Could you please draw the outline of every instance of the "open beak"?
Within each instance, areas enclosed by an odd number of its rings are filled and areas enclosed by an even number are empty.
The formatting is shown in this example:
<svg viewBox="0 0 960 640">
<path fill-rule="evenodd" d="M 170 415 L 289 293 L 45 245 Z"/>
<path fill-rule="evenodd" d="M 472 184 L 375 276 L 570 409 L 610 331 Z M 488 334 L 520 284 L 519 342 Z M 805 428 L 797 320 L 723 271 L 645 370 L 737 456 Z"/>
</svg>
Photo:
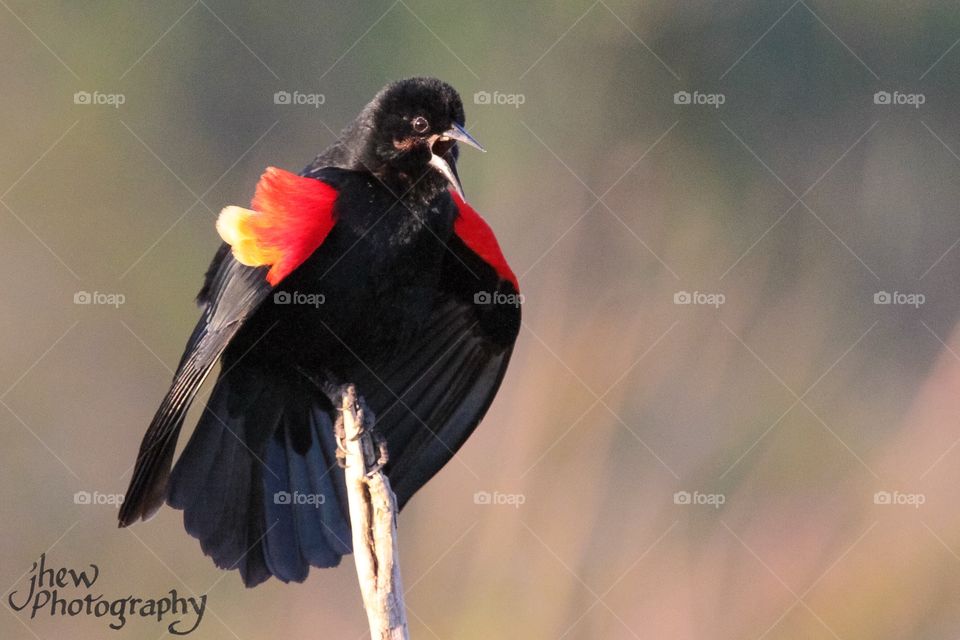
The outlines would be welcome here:
<svg viewBox="0 0 960 640">
<path fill-rule="evenodd" d="M 463 189 L 458 176 L 456 172 L 444 158 L 434 153 L 429 161 L 429 165 L 436 169 L 450 184 L 459 196 L 465 200 Z M 463 127 L 454 122 L 451 128 L 438 136 L 433 142 L 440 140 L 455 140 L 484 152 L 485 150 L 480 143 L 469 134 Z"/>
</svg>

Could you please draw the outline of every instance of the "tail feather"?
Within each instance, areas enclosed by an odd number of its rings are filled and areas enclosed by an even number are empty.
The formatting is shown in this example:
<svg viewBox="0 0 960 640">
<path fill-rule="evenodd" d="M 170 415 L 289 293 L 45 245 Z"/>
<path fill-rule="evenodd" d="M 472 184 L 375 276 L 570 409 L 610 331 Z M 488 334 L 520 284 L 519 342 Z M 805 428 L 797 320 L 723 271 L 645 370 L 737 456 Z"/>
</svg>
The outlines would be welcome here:
<svg viewBox="0 0 960 640">
<path fill-rule="evenodd" d="M 273 575 L 284 581 L 304 581 L 311 566 L 334 567 L 350 549 L 350 532 L 343 492 L 343 475 L 336 463 L 330 401 L 306 381 L 262 374 L 249 368 L 219 378 L 201 420 L 170 477 L 167 500 L 171 506 L 184 510 L 185 529 L 200 541 L 202 550 L 224 569 L 238 568 L 246 586 L 254 586 Z"/>
<path fill-rule="evenodd" d="M 281 431 L 268 441 L 265 458 L 269 472 L 264 475 L 266 524 L 267 528 L 264 543 L 265 557 L 268 569 L 283 582 L 295 581 L 300 582 L 306 578 L 308 567 L 301 554 L 297 533 L 292 500 L 294 492 L 290 491 L 291 485 L 289 477 L 287 449 L 284 440 L 284 435 Z"/>
<path fill-rule="evenodd" d="M 333 426 L 329 412 L 316 406 L 310 414 L 310 459 L 307 464 L 310 480 L 309 485 L 315 494 L 325 496 L 324 502 L 318 506 L 319 516 L 323 524 L 320 529 L 326 540 L 327 545 L 337 556 L 352 553 L 351 531 L 348 518 L 342 515 L 349 513 L 349 509 L 346 488 L 336 455 L 337 444 L 335 440 Z M 334 566 L 339 560 L 333 560 L 332 564 L 319 566 Z"/>
<path fill-rule="evenodd" d="M 306 458 L 296 453 L 290 430 L 285 428 L 285 444 L 288 469 L 289 486 L 304 487 L 308 493 L 297 495 L 291 502 L 292 512 L 295 530 L 302 558 L 306 562 L 312 564 L 326 565 L 335 560 L 333 552 L 327 545 L 322 531 L 323 523 L 318 507 L 320 500 L 325 500 L 326 496 L 321 497 L 312 492 Z"/>
<path fill-rule="evenodd" d="M 170 478 L 167 500 L 168 504 L 184 511 L 184 526 L 188 533 L 199 539 L 204 553 L 213 557 L 217 565 L 223 568 L 235 568 L 247 546 L 245 526 L 230 526 L 230 521 L 241 517 L 241 524 L 245 524 L 248 507 L 250 464 L 242 449 L 241 443 L 243 422 L 227 418 L 225 393 L 214 393 Z"/>
<path fill-rule="evenodd" d="M 207 512 L 206 522 L 215 522 L 217 518 L 212 511 L 221 512 L 224 501 L 211 499 L 212 496 L 222 495 L 225 490 L 224 482 L 230 478 L 224 473 L 211 478 L 212 470 L 232 463 L 232 455 L 236 449 L 224 446 L 223 439 L 232 437 L 223 426 L 216 424 L 214 417 L 215 413 L 208 407 L 204 412 L 171 476 L 167 499 L 168 503 L 177 508 L 185 510 L 185 528 L 194 535 L 199 535 L 202 530 L 203 522 L 197 522 L 196 514 Z M 216 401 L 222 405 L 222 398 L 212 398 L 211 402 Z M 196 487 L 202 487 L 203 491 L 195 491 Z M 217 482 L 217 487 L 210 486 Z"/>
<path fill-rule="evenodd" d="M 318 436 L 329 434 L 329 448 L 335 448 L 332 425 L 326 412 L 316 411 L 304 417 L 309 427 L 305 430 L 306 442 L 297 444 L 294 439 L 294 432 L 288 429 L 286 435 L 290 482 L 291 486 L 303 487 L 308 493 L 305 500 L 298 500 L 293 506 L 299 544 L 304 558 L 310 565 L 322 567 L 335 566 L 343 554 L 350 553 L 350 532 L 346 519 L 337 516 L 345 511 L 338 502 L 332 470 L 337 469 L 335 460 L 328 460 L 323 454 L 323 447 Z M 321 425 L 318 433 L 316 426 L 318 418 Z"/>
</svg>

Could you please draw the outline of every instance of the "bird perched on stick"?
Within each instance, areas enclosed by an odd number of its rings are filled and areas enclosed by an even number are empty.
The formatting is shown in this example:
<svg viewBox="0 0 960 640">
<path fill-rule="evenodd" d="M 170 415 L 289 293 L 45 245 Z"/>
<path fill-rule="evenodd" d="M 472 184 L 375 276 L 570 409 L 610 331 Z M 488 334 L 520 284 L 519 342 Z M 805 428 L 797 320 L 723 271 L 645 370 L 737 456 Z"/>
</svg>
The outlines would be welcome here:
<svg viewBox="0 0 960 640">
<path fill-rule="evenodd" d="M 453 457 L 486 413 L 504 375 L 520 325 L 519 286 L 489 226 L 465 200 L 456 167 L 460 144 L 482 148 L 465 129 L 463 103 L 452 86 L 430 77 L 395 81 L 380 91 L 334 143 L 298 175 L 271 166 L 260 178 L 250 208 L 226 207 L 216 222 L 223 242 L 208 270 L 198 300 L 203 314 L 189 339 L 170 388 L 144 436 L 118 521 L 122 527 L 152 516 L 164 502 L 184 511 L 184 526 L 220 568 L 238 569 L 246 586 L 255 586 L 273 575 L 283 581 L 304 581 L 310 566 L 331 567 L 352 550 L 342 468 L 337 465 L 336 411 L 327 391 L 354 383 L 373 413 L 390 458 L 385 467 L 400 507 Z M 176 465 L 172 465 L 177 439 L 189 407 L 204 379 L 219 360 L 221 369 L 203 414 Z"/>
</svg>

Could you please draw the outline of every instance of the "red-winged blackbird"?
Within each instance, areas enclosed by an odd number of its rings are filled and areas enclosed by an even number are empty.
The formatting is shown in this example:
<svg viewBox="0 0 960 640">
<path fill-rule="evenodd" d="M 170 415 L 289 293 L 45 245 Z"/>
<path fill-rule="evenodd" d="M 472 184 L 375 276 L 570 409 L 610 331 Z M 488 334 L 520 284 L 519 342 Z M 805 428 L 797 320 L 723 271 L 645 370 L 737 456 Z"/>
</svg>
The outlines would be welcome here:
<svg viewBox="0 0 960 640">
<path fill-rule="evenodd" d="M 386 438 L 389 460 L 386 470 L 401 506 L 451 459 L 485 414 L 503 378 L 520 325 L 518 285 L 488 225 L 464 200 L 456 168 L 459 142 L 480 148 L 465 130 L 463 103 L 454 88 L 434 78 L 415 78 L 392 83 L 379 92 L 331 147 L 318 156 L 300 175 L 269 167 L 258 183 L 250 210 L 227 206 L 216 223 L 224 242 L 213 259 L 198 298 L 203 313 L 187 344 L 170 389 L 145 434 L 119 518 L 120 527 L 152 516 L 164 502 L 184 511 L 185 528 L 220 568 L 238 568 L 247 587 L 275 576 L 284 581 L 304 581 L 310 566 L 331 567 L 352 550 L 344 482 L 336 457 L 335 410 L 327 390 L 353 382 L 376 417 L 376 430 Z M 204 378 L 219 359 L 222 368 L 199 424 L 171 472 L 172 459 L 185 414 Z"/>
</svg>

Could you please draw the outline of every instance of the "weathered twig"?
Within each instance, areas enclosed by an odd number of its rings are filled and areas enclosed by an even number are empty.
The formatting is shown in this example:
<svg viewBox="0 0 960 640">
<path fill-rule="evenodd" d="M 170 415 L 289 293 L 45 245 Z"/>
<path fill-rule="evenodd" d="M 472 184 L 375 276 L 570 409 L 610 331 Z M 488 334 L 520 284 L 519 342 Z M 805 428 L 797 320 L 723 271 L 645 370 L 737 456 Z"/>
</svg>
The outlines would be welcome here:
<svg viewBox="0 0 960 640">
<path fill-rule="evenodd" d="M 364 404 L 353 385 L 347 385 L 342 392 L 342 407 L 340 418 L 343 429 L 341 433 L 345 459 L 345 475 L 349 505 L 354 557 L 362 596 L 373 640 L 409 640 L 397 547 L 396 501 L 388 479 L 381 468 L 385 461 L 386 451 L 374 438 L 374 417 Z"/>
</svg>

